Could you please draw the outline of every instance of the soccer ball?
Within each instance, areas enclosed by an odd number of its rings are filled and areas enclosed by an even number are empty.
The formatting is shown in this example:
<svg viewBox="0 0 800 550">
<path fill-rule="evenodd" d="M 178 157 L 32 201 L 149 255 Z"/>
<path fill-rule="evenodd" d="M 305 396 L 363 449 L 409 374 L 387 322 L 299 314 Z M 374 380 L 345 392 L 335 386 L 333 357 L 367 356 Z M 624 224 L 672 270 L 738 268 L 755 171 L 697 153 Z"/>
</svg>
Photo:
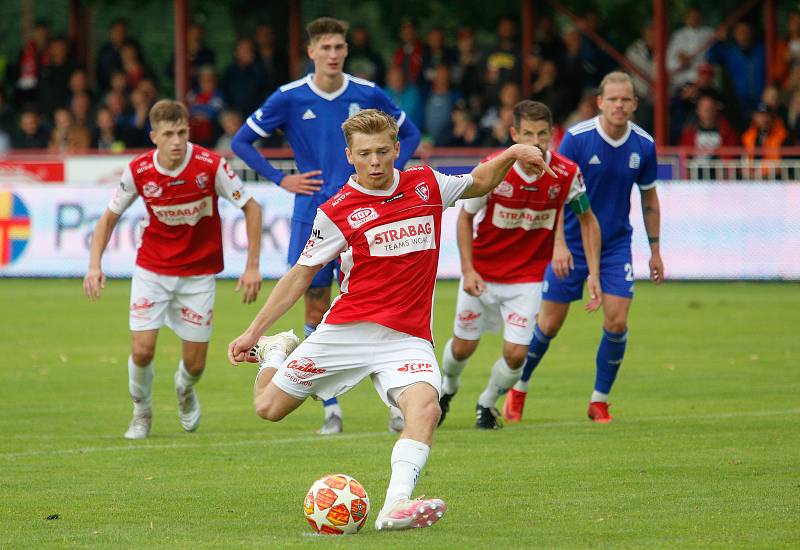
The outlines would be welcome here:
<svg viewBox="0 0 800 550">
<path fill-rule="evenodd" d="M 314 531 L 321 534 L 355 534 L 362 528 L 366 521 L 370 509 L 369 498 L 364 488 L 358 481 L 351 477 L 343 474 L 333 474 L 324 476 L 312 484 L 304 500 L 304 512 L 307 520 Z"/>
</svg>

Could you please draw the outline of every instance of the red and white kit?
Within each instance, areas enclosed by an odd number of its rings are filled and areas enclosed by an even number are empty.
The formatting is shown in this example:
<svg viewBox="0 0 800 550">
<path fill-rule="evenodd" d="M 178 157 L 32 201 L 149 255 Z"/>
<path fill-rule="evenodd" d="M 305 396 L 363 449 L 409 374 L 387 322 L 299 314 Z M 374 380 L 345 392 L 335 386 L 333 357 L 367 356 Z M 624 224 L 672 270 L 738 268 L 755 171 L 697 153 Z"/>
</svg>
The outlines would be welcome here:
<svg viewBox="0 0 800 550">
<path fill-rule="evenodd" d="M 556 226 L 564 205 L 584 193 L 585 189 L 578 166 L 559 154 L 547 152 L 546 160 L 556 174 L 555 178 L 544 172 L 540 177 L 527 175 L 518 164 L 514 164 L 500 184 L 488 195 L 465 200 L 462 205 L 466 212 L 475 214 L 472 247 L 473 266 L 486 283 L 486 289 L 480 297 L 471 296 L 463 290 L 463 279 L 460 285 L 454 329 L 455 336 L 467 340 L 477 340 L 484 331 L 497 331 L 504 324 L 504 339 L 512 343 L 528 345 L 533 333 L 534 319 L 541 303 L 541 285 L 547 265 L 551 261 Z"/>
<path fill-rule="evenodd" d="M 396 393 L 389 391 L 420 381 L 427 382 L 439 391 L 441 378 L 433 349 L 431 328 L 434 290 L 439 256 L 442 213 L 472 185 L 471 175 L 449 176 L 437 172 L 426 166 L 418 166 L 402 172 L 395 170 L 393 184 L 389 190 L 367 190 L 352 179 L 318 210 L 311 236 L 298 261 L 300 265 L 311 266 L 324 265 L 340 255 L 343 278 L 340 292 L 317 330 L 290 355 L 273 380 L 281 389 L 300 399 L 312 395 L 327 399 L 345 392 L 370 374 L 385 403 L 395 405 Z M 297 376 L 298 361 L 306 366 L 306 377 Z"/>
<path fill-rule="evenodd" d="M 240 209 L 251 197 L 240 180 L 219 155 L 189 142 L 184 160 L 175 170 L 167 170 L 158 164 L 156 149 L 138 156 L 125 168 L 120 185 L 108 206 L 111 211 L 120 215 L 140 196 L 144 201 L 148 216 L 142 223 L 130 301 L 130 330 L 156 329 L 166 324 L 184 340 L 204 342 L 210 339 L 214 301 L 214 275 L 223 269 L 221 225 L 217 202 L 218 197 L 224 197 Z"/>
</svg>

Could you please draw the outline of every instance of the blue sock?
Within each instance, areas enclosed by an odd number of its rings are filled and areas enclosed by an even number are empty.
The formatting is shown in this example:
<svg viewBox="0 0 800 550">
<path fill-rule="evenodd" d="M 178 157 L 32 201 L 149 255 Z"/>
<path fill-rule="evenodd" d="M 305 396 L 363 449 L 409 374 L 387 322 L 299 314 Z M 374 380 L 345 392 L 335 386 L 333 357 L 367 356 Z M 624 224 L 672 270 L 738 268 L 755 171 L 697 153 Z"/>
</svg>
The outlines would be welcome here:
<svg viewBox="0 0 800 550">
<path fill-rule="evenodd" d="M 603 329 L 603 335 L 598 350 L 596 358 L 596 372 L 595 391 L 605 394 L 609 393 L 617 375 L 617 373 L 621 365 L 625 350 L 627 337 L 627 329 L 621 333 L 613 333 Z"/>
<path fill-rule="evenodd" d="M 546 336 L 541 330 L 537 323 L 534 328 L 534 334 L 529 347 L 527 357 L 520 380 L 527 383 L 531 377 L 533 372 L 548 349 L 551 339 L 553 338 Z"/>
<path fill-rule="evenodd" d="M 334 398 L 329 399 L 322 402 L 325 407 L 338 404 L 338 400 L 335 396 Z"/>
<path fill-rule="evenodd" d="M 305 339 L 306 338 L 308 338 L 311 334 L 315 332 L 316 328 L 317 328 L 316 325 L 312 325 L 305 323 L 303 329 Z"/>
</svg>

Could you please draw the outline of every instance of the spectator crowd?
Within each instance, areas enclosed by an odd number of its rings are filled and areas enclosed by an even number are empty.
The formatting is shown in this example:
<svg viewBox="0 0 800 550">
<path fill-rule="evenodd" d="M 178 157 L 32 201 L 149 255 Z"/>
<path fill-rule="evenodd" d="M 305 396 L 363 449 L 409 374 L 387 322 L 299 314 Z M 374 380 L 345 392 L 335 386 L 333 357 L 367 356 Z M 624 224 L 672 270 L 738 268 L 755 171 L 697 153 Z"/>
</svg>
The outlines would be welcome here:
<svg viewBox="0 0 800 550">
<path fill-rule="evenodd" d="M 601 77 L 620 65 L 586 36 L 592 32 L 605 35 L 598 13 L 589 11 L 575 24 L 559 27 L 550 16 L 538 16 L 532 52 L 523 58 L 516 18 L 501 18 L 489 47 L 479 48 L 474 29 L 463 27 L 452 33 L 434 26 L 422 37 L 416 24 L 408 20 L 400 26 L 393 54 L 385 59 L 373 45 L 368 30 L 361 25 L 351 28 L 346 72 L 378 83 L 421 130 L 430 145 L 448 147 L 497 147 L 509 145 L 512 106 L 522 98 L 523 65 L 529 69 L 531 98 L 546 103 L 553 113 L 557 135 L 573 124 L 596 115 L 595 92 Z M 146 61 L 139 41 L 129 33 L 127 20 L 119 19 L 110 25 L 106 42 L 98 49 L 92 74 L 76 63 L 68 39 L 53 35 L 47 21 L 38 21 L 19 54 L 7 82 L 0 82 L 0 153 L 12 149 L 47 149 L 58 152 L 117 151 L 150 147 L 148 110 L 161 95 L 169 95 L 162 84 L 171 80 L 174 69 L 172 62 L 159 72 Z M 765 75 L 765 47 L 757 29 L 747 21 L 736 22 L 726 34 L 707 25 L 699 8 L 688 7 L 681 27 L 672 30 L 666 54 L 670 97 L 669 113 L 670 143 L 710 153 L 723 146 L 766 147 L 800 144 L 800 12 L 791 10 L 781 33 L 772 74 Z M 238 38 L 223 71 L 217 72 L 218 53 L 205 44 L 203 26 L 193 22 L 188 29 L 191 89 L 186 98 L 193 141 L 225 152 L 244 119 L 280 85 L 290 80 L 288 56 L 269 24 L 258 24 L 253 35 Z M 652 82 L 655 76 L 653 23 L 643 22 L 638 40 L 620 49 L 636 71 L 631 71 L 639 101 L 637 123 L 652 132 Z M 264 146 L 283 146 L 281 135 L 274 135 Z"/>
</svg>

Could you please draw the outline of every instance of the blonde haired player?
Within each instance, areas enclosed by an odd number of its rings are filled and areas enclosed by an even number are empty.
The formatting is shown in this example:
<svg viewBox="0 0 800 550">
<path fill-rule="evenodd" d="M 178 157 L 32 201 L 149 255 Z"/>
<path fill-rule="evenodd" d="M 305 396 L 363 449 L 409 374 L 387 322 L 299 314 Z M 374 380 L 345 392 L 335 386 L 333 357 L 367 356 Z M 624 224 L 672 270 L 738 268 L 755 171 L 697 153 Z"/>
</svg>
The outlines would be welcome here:
<svg viewBox="0 0 800 550">
<path fill-rule="evenodd" d="M 548 169 L 538 148 L 517 144 L 463 176 L 447 176 L 423 165 L 401 172 L 392 167 L 399 153 L 397 122 L 384 112 L 370 109 L 359 112 L 342 125 L 347 146 L 346 155 L 356 172 L 337 194 L 319 207 L 311 236 L 296 265 L 282 278 L 245 332 L 229 344 L 228 357 L 234 366 L 252 353 L 262 361 L 254 390 L 254 406 L 259 417 L 278 422 L 302 404 L 308 396 L 326 400 L 347 391 L 369 376 L 384 403 L 401 408 L 406 422 L 391 455 L 391 476 L 385 502 L 374 524 L 378 530 L 394 530 L 428 526 L 439 519 L 447 508 L 441 499 L 410 498 L 428 456 L 439 415 L 440 375 L 433 348 L 431 329 L 433 297 L 439 253 L 442 213 L 458 199 L 484 195 L 495 187 L 513 163 L 520 162 L 529 174 Z M 318 329 L 300 345 L 292 333 L 258 338 L 298 301 L 322 266 L 340 256 L 343 275 L 340 294 L 325 315 Z"/>
<path fill-rule="evenodd" d="M 259 262 L 261 230 L 261 207 L 250 196 L 240 180 L 219 155 L 189 142 L 188 112 L 181 102 L 161 100 L 152 107 L 149 114 L 152 130 L 149 136 L 157 148 L 138 156 L 125 168 L 119 187 L 104 213 L 98 221 L 92 237 L 88 271 L 82 284 L 88 299 L 98 299 L 107 279 L 101 268 L 101 259 L 115 226 L 126 209 L 140 196 L 144 202 L 148 216 L 142 233 L 132 280 L 129 321 L 132 345 L 128 363 L 128 379 L 134 410 L 125 438 L 140 439 L 149 436 L 152 419 L 152 365 L 159 329 L 166 324 L 182 339 L 182 359 L 174 376 L 181 425 L 187 431 L 195 431 L 199 425 L 201 410 L 194 388 L 204 371 L 212 324 L 215 295 L 215 274 L 223 270 L 221 226 L 217 200 L 221 195 L 244 212 L 248 242 L 247 266 L 235 289 L 242 290 L 244 304 L 255 301 L 261 285 Z"/>
</svg>

